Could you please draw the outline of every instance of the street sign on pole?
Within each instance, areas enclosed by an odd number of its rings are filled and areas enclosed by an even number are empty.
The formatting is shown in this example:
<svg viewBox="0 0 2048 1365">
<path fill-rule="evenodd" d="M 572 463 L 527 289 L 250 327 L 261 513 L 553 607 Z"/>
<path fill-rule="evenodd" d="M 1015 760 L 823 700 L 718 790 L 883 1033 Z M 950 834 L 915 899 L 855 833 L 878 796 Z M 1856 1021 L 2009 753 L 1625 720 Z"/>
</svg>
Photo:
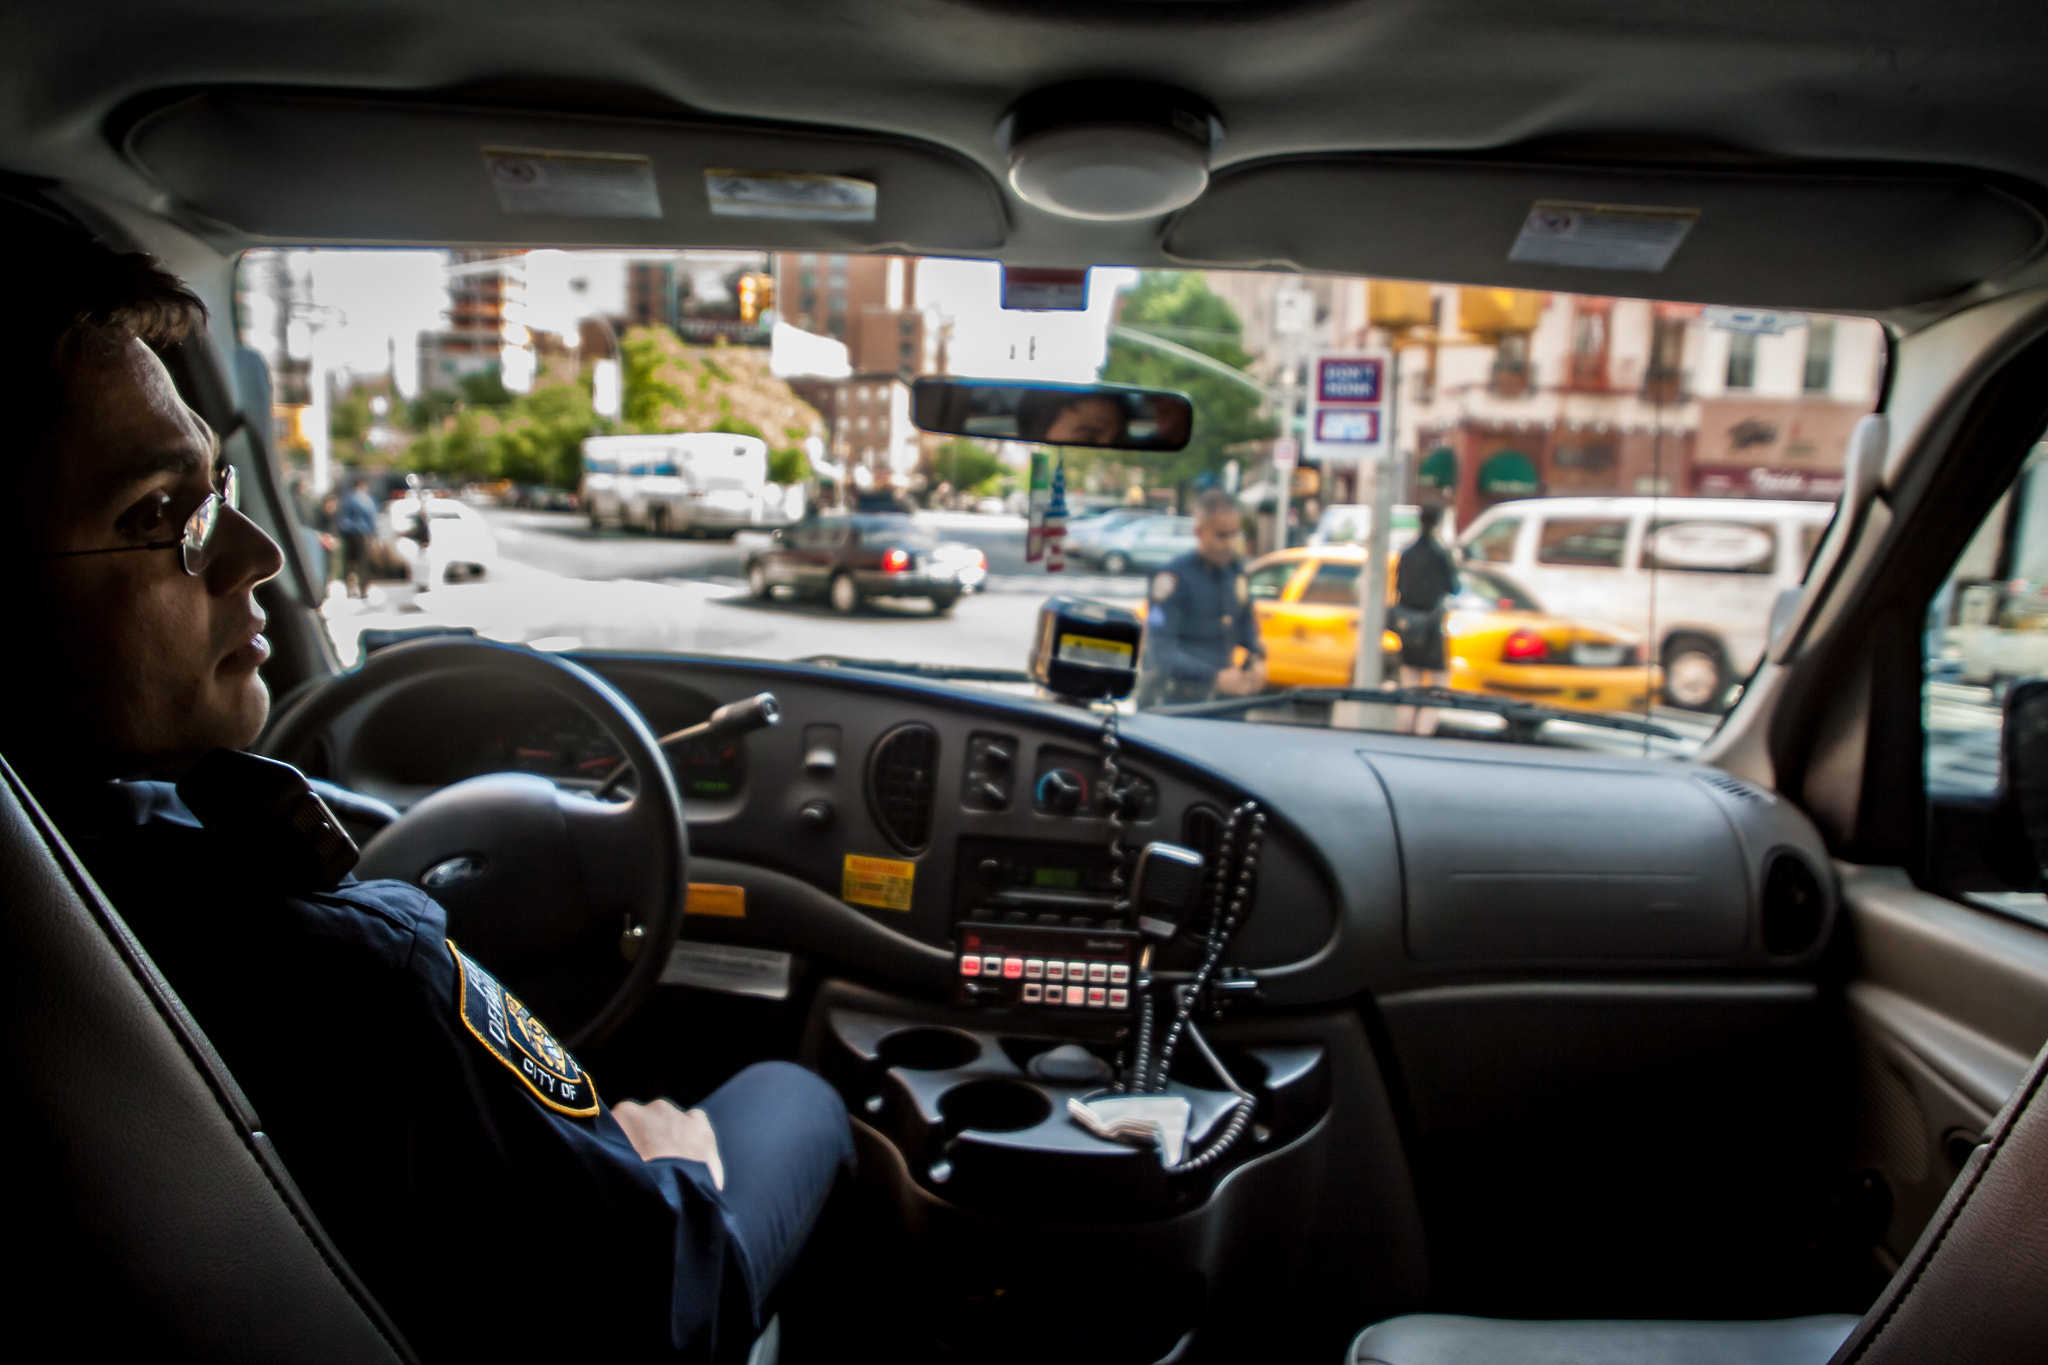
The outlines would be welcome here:
<svg viewBox="0 0 2048 1365">
<path fill-rule="evenodd" d="M 1312 365 L 1305 453 L 1327 460 L 1368 464 L 1381 459 L 1391 443 L 1385 408 L 1390 392 L 1390 357 L 1386 351 L 1365 351 L 1354 353 L 1317 355 Z"/>
<path fill-rule="evenodd" d="M 1277 475 L 1283 475 L 1294 468 L 1298 462 L 1298 444 L 1292 437 L 1281 437 L 1273 442 L 1271 453 L 1271 464 Z"/>
</svg>

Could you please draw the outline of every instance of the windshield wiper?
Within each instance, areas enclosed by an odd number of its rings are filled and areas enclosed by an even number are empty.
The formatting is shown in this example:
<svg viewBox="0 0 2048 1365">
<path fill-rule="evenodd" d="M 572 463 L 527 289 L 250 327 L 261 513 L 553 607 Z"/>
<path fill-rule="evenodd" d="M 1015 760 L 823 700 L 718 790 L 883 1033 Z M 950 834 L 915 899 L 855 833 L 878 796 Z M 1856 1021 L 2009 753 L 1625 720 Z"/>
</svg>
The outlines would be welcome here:
<svg viewBox="0 0 2048 1365">
<path fill-rule="evenodd" d="M 998 683 L 1032 684 L 1035 680 L 1024 671 L 978 667 L 849 658 L 831 655 L 816 655 L 803 658 L 796 662 L 826 667 L 849 668 L 914 676 L 940 680 Z"/>
<path fill-rule="evenodd" d="M 1505 719 L 1510 737 L 1521 742 L 1531 742 L 1542 725 L 1558 721 L 1613 729 L 1675 740 L 1681 736 L 1661 724 L 1632 717 L 1570 710 L 1548 705 L 1443 688 L 1401 688 L 1381 690 L 1301 686 L 1260 694 L 1152 708 L 1155 714 L 1204 717 L 1225 716 L 1276 704 L 1355 702 L 1394 706 L 1420 706 L 1495 714 Z"/>
</svg>

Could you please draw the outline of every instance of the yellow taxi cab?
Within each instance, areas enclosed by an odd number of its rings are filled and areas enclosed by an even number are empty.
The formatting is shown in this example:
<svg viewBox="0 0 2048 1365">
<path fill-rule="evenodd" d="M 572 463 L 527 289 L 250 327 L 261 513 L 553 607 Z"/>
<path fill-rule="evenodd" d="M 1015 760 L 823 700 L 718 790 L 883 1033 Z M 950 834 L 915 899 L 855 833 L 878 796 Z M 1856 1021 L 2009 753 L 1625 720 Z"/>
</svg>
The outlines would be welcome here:
<svg viewBox="0 0 2048 1365">
<path fill-rule="evenodd" d="M 1662 686 L 1662 668 L 1642 663 L 1641 636 L 1625 629 L 1546 614 L 1526 592 L 1491 570 L 1460 566 L 1463 590 L 1451 600 L 1445 628 L 1450 687 L 1593 711 L 1640 709 Z M 1275 685 L 1344 686 L 1351 681 L 1359 628 L 1357 578 L 1365 559 L 1362 546 L 1335 544 L 1282 550 L 1261 558 L 1248 567 L 1249 588 L 1267 653 L 1269 681 Z M 1391 677 L 1400 641 L 1388 630 L 1382 638 Z"/>
</svg>

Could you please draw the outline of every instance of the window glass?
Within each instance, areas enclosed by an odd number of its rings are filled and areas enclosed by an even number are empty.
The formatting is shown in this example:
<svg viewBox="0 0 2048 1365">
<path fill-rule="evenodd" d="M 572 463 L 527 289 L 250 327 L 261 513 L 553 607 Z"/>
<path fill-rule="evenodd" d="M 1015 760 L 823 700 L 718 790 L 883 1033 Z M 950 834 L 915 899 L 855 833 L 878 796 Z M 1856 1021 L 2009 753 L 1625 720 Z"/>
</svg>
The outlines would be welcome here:
<svg viewBox="0 0 2048 1365">
<path fill-rule="evenodd" d="M 1629 524 L 1621 519 L 1553 517 L 1541 522 L 1535 560 L 1543 565 L 1613 568 L 1620 568 Z"/>
<path fill-rule="evenodd" d="M 1757 337 L 1754 333 L 1743 332 L 1730 334 L 1725 380 L 1726 388 L 1740 390 L 1754 388 L 1757 351 Z"/>
<path fill-rule="evenodd" d="M 1517 538 L 1522 524 L 1520 518 L 1506 517 L 1491 522 L 1464 546 L 1466 557 L 1484 562 L 1508 563 L 1513 561 Z"/>
<path fill-rule="evenodd" d="M 1190 548 L 1189 511 L 1212 489 L 1237 493 L 1252 588 L 1271 605 L 1291 580 L 1282 549 L 1337 563 L 1292 573 L 1335 621 L 1419 533 L 1425 509 L 1442 510 L 1437 534 L 1475 573 L 1459 611 L 1541 610 L 1559 629 L 1641 640 L 1642 675 L 1542 697 L 1581 720 L 1627 711 L 1634 722 L 1502 728 L 1498 713 L 1442 708 L 1439 732 L 1634 754 L 1686 754 L 1710 737 L 1757 659 L 1774 597 L 1839 492 L 1850 433 L 1875 404 L 1887 347 L 1873 319 L 1774 311 L 1766 324 L 1747 300 L 1673 301 L 1284 271 L 1094 269 L 1089 311 L 1035 319 L 1003 310 L 1000 262 L 752 248 L 742 240 L 635 261 L 630 253 L 550 250 L 261 248 L 243 256 L 231 299 L 238 336 L 271 367 L 278 472 L 337 658 L 352 666 L 374 632 L 427 626 L 550 645 L 796 660 L 826 652 L 917 667 L 945 685 L 984 686 L 1025 658 L 1045 598 L 1069 592 L 1142 607 L 1146 584 L 1091 582 L 1104 559 L 1153 568 Z M 1035 450 L 1017 440 L 915 431 L 905 382 L 942 363 L 958 379 L 1126 383 L 1182 390 L 1195 406 L 1185 451 Z M 737 617 L 722 605 L 770 543 L 818 579 L 842 553 L 844 517 L 877 515 L 902 507 L 962 566 L 952 610 L 876 611 L 848 630 L 778 598 Z M 1450 682 L 1477 694 L 1526 695 L 1527 671 L 1483 632 L 1448 640 Z M 1330 657 L 1353 643 L 1340 629 L 1304 654 L 1276 639 L 1268 678 L 1275 688 L 1374 674 L 1381 661 Z M 387 530 L 410 475 L 463 509 L 425 555 Z M 1069 518 L 1068 577 L 1055 576 L 1032 525 L 1060 469 Z M 1269 706 L 1208 723 L 1400 724 L 1367 702 L 1332 713 Z M 367 547 L 344 544 L 335 501 L 357 473 L 367 479 L 381 529 Z M 2001 620 L 2023 618 L 2026 595 L 2000 583 L 2001 568 L 1957 589 L 1996 588 Z M 1388 366 L 1389 327 L 1426 327 L 1434 341 Z M 741 434 L 751 453 L 728 465 L 718 442 L 677 440 L 716 429 Z M 1104 508 L 1144 508 L 1153 527 L 1083 520 Z M 1393 479 L 1375 480 L 1376 453 L 1345 447 L 1374 428 Z M 759 311 L 761 279 L 774 280 L 781 310 L 770 328 Z M 1649 571 L 1628 558 L 1650 536 Z M 1372 535 L 1381 492 L 1390 531 Z M 330 402 L 310 403 L 323 372 Z"/>
<path fill-rule="evenodd" d="M 1462 584 L 1461 593 L 1451 602 L 1454 608 L 1465 610 L 1532 611 L 1540 609 L 1527 594 L 1505 577 L 1464 567 L 1460 574 Z"/>
<path fill-rule="evenodd" d="M 1808 392 L 1824 393 L 1830 388 L 1832 380 L 1832 365 L 1836 326 L 1832 320 L 1817 319 L 1809 323 L 1803 377 L 1803 389 Z"/>
<path fill-rule="evenodd" d="M 1334 605 L 1357 605 L 1359 599 L 1357 583 L 1361 568 L 1357 564 L 1325 563 L 1319 565 L 1313 578 L 1303 591 L 1299 600 L 1305 604 Z"/>
<path fill-rule="evenodd" d="M 1298 568 L 1298 563 L 1294 561 L 1282 561 L 1258 568 L 1247 575 L 1249 596 L 1255 601 L 1277 601 L 1283 594 L 1286 586 Z"/>
<path fill-rule="evenodd" d="M 1926 679 L 1923 701 L 1928 789 L 1935 797 L 1990 796 L 1999 789 L 2002 704 L 2006 689 L 2017 679 L 2048 675 L 2048 445 L 2039 445 L 2029 457 L 2013 487 L 2001 498 L 1957 561 L 1929 607 L 1924 649 Z"/>
<path fill-rule="evenodd" d="M 1641 563 L 1643 568 L 1671 572 L 1772 574 L 1776 557 L 1776 530 L 1773 524 L 1733 520 L 1667 519 L 1651 523 L 1645 538 Z"/>
</svg>

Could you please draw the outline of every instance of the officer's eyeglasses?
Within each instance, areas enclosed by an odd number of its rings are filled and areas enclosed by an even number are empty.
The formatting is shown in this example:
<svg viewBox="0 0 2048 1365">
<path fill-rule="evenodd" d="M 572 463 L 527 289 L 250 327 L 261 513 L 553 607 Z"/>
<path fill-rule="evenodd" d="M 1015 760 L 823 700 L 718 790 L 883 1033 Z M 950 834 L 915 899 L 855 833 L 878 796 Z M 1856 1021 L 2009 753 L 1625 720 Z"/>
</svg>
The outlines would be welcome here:
<svg viewBox="0 0 2048 1365">
<path fill-rule="evenodd" d="M 215 477 L 213 490 L 186 519 L 179 539 L 151 541 L 130 545 L 42 553 L 41 558 L 67 558 L 140 551 L 179 550 L 181 565 L 186 574 L 197 577 L 205 572 L 224 509 L 239 507 L 239 481 L 234 466 L 224 461 Z"/>
</svg>

